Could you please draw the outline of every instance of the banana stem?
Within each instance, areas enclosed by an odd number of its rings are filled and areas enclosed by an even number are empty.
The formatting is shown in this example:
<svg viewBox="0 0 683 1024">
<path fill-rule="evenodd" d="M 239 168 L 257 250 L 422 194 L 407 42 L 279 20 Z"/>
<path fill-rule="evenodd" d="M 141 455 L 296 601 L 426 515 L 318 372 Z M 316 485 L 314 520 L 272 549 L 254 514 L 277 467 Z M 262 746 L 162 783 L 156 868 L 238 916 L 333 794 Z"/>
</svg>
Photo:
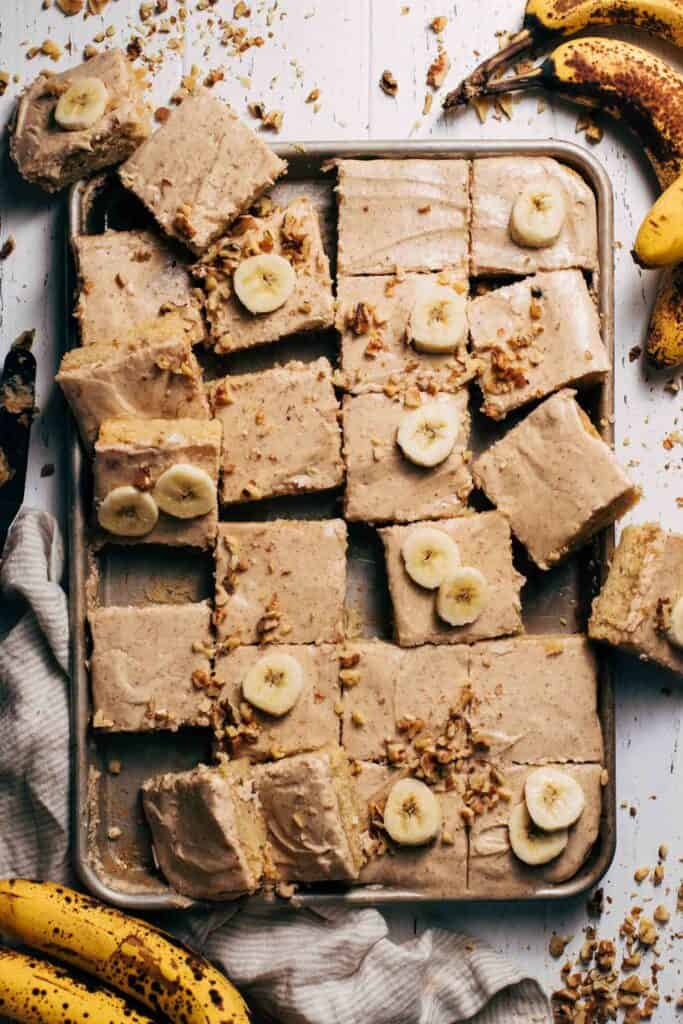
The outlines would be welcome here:
<svg viewBox="0 0 683 1024">
<path fill-rule="evenodd" d="M 514 58 L 531 47 L 534 41 L 532 31 L 526 28 L 516 33 L 510 40 L 507 46 L 491 57 L 484 61 L 452 91 L 444 98 L 443 109 L 450 109 L 467 104 L 474 98 L 485 94 L 491 78 L 498 70 L 507 68 Z"/>
</svg>

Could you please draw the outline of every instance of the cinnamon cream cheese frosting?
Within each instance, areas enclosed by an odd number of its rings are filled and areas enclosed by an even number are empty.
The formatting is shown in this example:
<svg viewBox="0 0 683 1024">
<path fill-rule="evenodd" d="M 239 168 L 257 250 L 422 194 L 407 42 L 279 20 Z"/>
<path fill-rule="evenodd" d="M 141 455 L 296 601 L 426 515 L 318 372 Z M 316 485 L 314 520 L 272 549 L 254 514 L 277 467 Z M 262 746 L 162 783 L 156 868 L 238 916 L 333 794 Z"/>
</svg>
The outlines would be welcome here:
<svg viewBox="0 0 683 1024">
<path fill-rule="evenodd" d="M 167 120 L 118 170 L 123 184 L 137 195 L 154 216 L 162 228 L 198 254 L 225 231 L 229 224 L 258 198 L 286 170 L 286 163 L 274 154 L 234 113 L 229 106 L 213 97 L 208 89 L 200 88 L 172 110 Z"/>
<path fill-rule="evenodd" d="M 337 160 L 338 178 L 337 193 L 339 208 L 338 231 L 338 271 L 340 275 L 393 274 L 398 270 L 423 272 L 448 268 L 468 273 L 469 164 L 466 160 L 448 159 L 388 159 L 354 160 Z"/>
<path fill-rule="evenodd" d="M 111 731 L 144 732 L 155 730 L 175 730 L 184 725 L 208 725 L 213 700 L 207 695 L 210 689 L 211 609 L 206 601 L 198 604 L 148 605 L 141 607 L 98 607 L 89 614 L 89 622 L 93 644 L 91 674 L 95 727 Z"/>
<path fill-rule="evenodd" d="M 478 159 L 473 162 L 471 246 L 472 273 L 476 275 L 529 274 L 541 270 L 576 268 L 596 270 L 598 262 L 596 200 L 592 190 L 577 172 L 552 158 L 537 156 L 506 156 Z M 516 199 L 528 186 L 542 188 L 549 182 L 557 188 L 564 201 L 565 217 L 559 236 L 551 245 L 537 249 L 524 247 L 513 240 L 510 231 L 510 218 Z"/>
<path fill-rule="evenodd" d="M 285 759 L 256 769 L 257 790 L 267 825 L 269 859 L 276 878 L 287 881 L 353 880 L 357 878 L 363 861 L 360 842 L 361 809 L 352 786 L 347 757 L 338 746 L 329 749 Z"/>
<path fill-rule="evenodd" d="M 181 318 L 183 330 L 193 343 L 203 338 L 204 330 L 199 303 L 195 295 L 184 255 L 173 245 L 149 231 L 110 231 L 97 235 L 81 235 L 76 238 L 73 248 L 78 274 L 78 298 L 74 313 L 79 325 L 82 345 L 112 341 L 137 330 L 140 325 L 170 312 Z"/>
<path fill-rule="evenodd" d="M 594 602 L 588 628 L 590 637 L 624 648 L 644 659 L 656 662 L 683 676 L 683 651 L 673 645 L 666 635 L 667 618 L 676 602 L 683 594 L 683 535 L 665 531 L 655 522 L 635 526 L 628 526 L 623 531 L 604 587 Z"/>
<path fill-rule="evenodd" d="M 407 573 L 402 552 L 402 546 L 410 531 L 426 524 L 387 527 L 379 531 L 384 547 L 389 589 L 393 607 L 395 637 L 401 646 L 412 647 L 422 644 L 457 644 L 522 632 L 520 591 L 525 579 L 513 566 L 510 528 L 504 516 L 497 512 L 486 512 L 430 523 L 433 528 L 442 531 L 456 543 L 461 565 L 474 568 L 482 574 L 486 583 L 486 601 L 481 614 L 470 624 L 453 627 L 439 617 L 436 610 L 435 592 L 419 586 Z"/>
<path fill-rule="evenodd" d="M 336 325 L 341 337 L 341 368 L 344 387 L 354 393 L 395 387 L 397 391 L 414 384 L 423 391 L 456 391 L 477 372 L 467 352 L 466 337 L 456 351 L 440 354 L 419 351 L 410 340 L 410 321 L 420 290 L 427 282 L 452 289 L 456 296 L 467 296 L 468 282 L 461 272 L 443 272 L 429 275 L 412 274 L 400 276 L 358 276 L 342 277 L 338 279 Z"/>
<path fill-rule="evenodd" d="M 98 543 L 152 543 L 198 547 L 208 547 L 215 537 L 217 526 L 217 494 L 221 431 L 220 423 L 214 420 L 167 420 L 124 417 L 105 421 L 102 425 L 95 445 L 94 474 L 95 510 L 115 488 L 130 486 L 149 493 L 164 472 L 179 464 L 198 468 L 208 475 L 217 491 L 213 509 L 204 514 L 188 518 L 179 518 L 160 511 L 155 527 L 141 536 L 117 536 L 99 528 L 97 539 Z"/>
<path fill-rule="evenodd" d="M 346 563 L 347 529 L 343 520 L 280 520 L 259 523 L 224 523 L 219 525 L 215 556 L 216 574 L 216 625 L 220 640 L 237 634 L 243 643 L 259 643 L 265 636 L 270 642 L 305 643 L 337 642 L 343 635 L 343 615 L 346 585 Z"/>
<path fill-rule="evenodd" d="M 493 290 L 471 302 L 469 310 L 470 333 L 473 351 L 484 363 L 478 382 L 484 399 L 482 411 L 495 419 L 501 419 L 514 409 L 568 385 L 587 386 L 605 378 L 609 371 L 610 361 L 601 337 L 598 313 L 581 271 L 564 270 L 550 273 L 541 273 L 509 286 Z"/>
<path fill-rule="evenodd" d="M 570 827 L 568 844 L 560 855 L 545 865 L 532 867 L 526 865 L 515 856 L 510 845 L 508 827 L 511 809 L 524 801 L 524 784 L 533 767 L 518 766 L 507 769 L 504 776 L 506 789 L 510 792 L 510 799 L 498 802 L 493 808 L 474 818 L 470 834 L 468 891 L 481 897 L 502 896 L 509 899 L 529 895 L 545 884 L 549 889 L 575 876 L 588 856 L 598 837 L 601 817 L 603 769 L 599 764 L 571 765 L 557 765 L 580 784 L 586 800 L 583 812 L 576 823 Z"/>
<path fill-rule="evenodd" d="M 193 267 L 193 273 L 203 284 L 206 294 L 205 306 L 212 341 L 218 353 L 228 353 L 279 340 L 295 333 L 323 329 L 332 325 L 334 314 L 334 304 L 328 259 L 323 246 L 318 215 L 310 199 L 301 196 L 281 209 L 276 207 L 264 216 L 247 215 L 240 218 L 232 231 L 220 238 Z M 285 303 L 269 313 L 254 315 L 241 304 L 234 291 L 233 276 L 243 261 L 264 252 L 273 253 L 287 259 L 293 268 L 295 276 L 294 286 Z"/>
<path fill-rule="evenodd" d="M 547 569 L 620 517 L 638 500 L 639 491 L 630 481 L 609 447 L 601 438 L 575 399 L 576 391 L 565 389 L 546 400 L 479 458 L 473 468 L 474 479 L 508 520 L 514 533 L 540 568 Z"/>
<path fill-rule="evenodd" d="M 227 376 L 210 387 L 210 398 L 215 417 L 223 426 L 221 501 L 226 504 L 257 500 L 274 495 L 309 493 L 334 487 L 342 482 L 341 434 L 337 416 L 339 408 L 332 384 L 332 369 L 328 360 L 322 358 L 310 363 L 293 362 L 257 373 Z"/>
<path fill-rule="evenodd" d="M 252 779 L 245 762 L 235 761 L 211 768 L 201 764 L 189 772 L 162 775 L 146 781 L 141 788 L 144 811 L 151 830 L 155 862 L 171 886 L 181 893 L 199 899 L 224 899 L 255 891 L 259 886 L 263 872 L 263 850 L 265 843 L 265 827 L 261 817 Z"/>
<path fill-rule="evenodd" d="M 95 443 L 101 423 L 108 419 L 129 416 L 141 418 L 174 419 L 192 418 L 208 420 L 210 412 L 199 365 L 194 355 L 182 318 L 170 314 L 141 325 L 126 336 L 107 342 L 95 343 L 71 350 L 63 357 L 56 379 L 70 405 L 85 444 L 90 447 Z"/>
<path fill-rule="evenodd" d="M 42 72 L 20 97 L 10 139 L 10 152 L 22 176 L 49 192 L 55 192 L 99 170 L 113 165 L 130 156 L 151 131 L 150 110 L 144 99 L 144 72 L 133 67 L 122 50 L 113 49 L 94 57 L 82 64 L 58 74 Z M 106 88 L 107 102 L 104 114 L 89 127 L 78 130 L 66 130 L 57 123 L 54 114 L 59 98 L 73 83 L 90 78 L 100 79 Z"/>
<path fill-rule="evenodd" d="M 430 401 L 445 406 L 453 415 L 458 425 L 452 450 L 443 461 L 432 467 L 416 465 L 405 457 L 397 442 L 397 433 L 404 417 L 414 408 L 400 397 L 390 398 L 383 394 L 369 393 L 345 398 L 343 404 L 344 450 L 347 471 L 345 513 L 348 520 L 374 522 L 406 522 L 423 518 L 439 519 L 464 513 L 472 485 L 469 460 L 470 421 L 467 390 L 462 389 L 454 394 L 445 393 L 434 396 L 416 397 L 415 408 Z"/>
</svg>

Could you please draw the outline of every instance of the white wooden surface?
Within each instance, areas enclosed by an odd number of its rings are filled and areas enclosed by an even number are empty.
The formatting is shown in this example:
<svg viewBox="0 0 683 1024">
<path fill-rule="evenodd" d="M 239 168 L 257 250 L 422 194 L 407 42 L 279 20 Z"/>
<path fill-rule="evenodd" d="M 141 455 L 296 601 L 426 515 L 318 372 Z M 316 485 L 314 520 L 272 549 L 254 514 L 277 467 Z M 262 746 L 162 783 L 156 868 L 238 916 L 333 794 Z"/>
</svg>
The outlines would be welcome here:
<svg viewBox="0 0 683 1024">
<path fill-rule="evenodd" d="M 195 11 L 197 0 L 187 0 L 187 32 L 182 50 L 169 51 L 153 86 L 155 102 L 162 105 L 194 62 L 203 70 L 223 66 L 227 77 L 215 89 L 246 117 L 247 98 L 285 111 L 282 140 L 399 139 L 410 137 L 584 139 L 575 135 L 576 109 L 553 102 L 539 115 L 536 95 L 517 102 L 512 121 L 490 119 L 482 126 L 472 111 L 446 121 L 437 96 L 430 116 L 421 117 L 426 67 L 436 52 L 436 38 L 427 25 L 435 14 L 450 18 L 444 40 L 453 63 L 446 86 L 453 85 L 482 56 L 496 48 L 495 30 L 519 26 L 522 0 L 442 0 L 280 0 L 269 28 L 265 21 L 272 3 L 255 0 L 248 30 L 266 36 L 265 46 L 233 58 L 217 43 L 220 33 L 207 27 L 208 16 L 232 17 L 232 0 L 219 0 L 212 12 Z M 623 658 L 617 680 L 618 741 L 619 842 L 617 856 L 604 884 L 608 902 L 600 934 L 614 937 L 626 910 L 635 903 L 664 902 L 672 911 L 670 934 L 683 931 L 683 920 L 675 915 L 675 890 L 682 878 L 683 826 L 681 723 L 683 688 L 656 670 Z M 662 387 L 671 374 L 658 377 L 627 357 L 631 347 L 642 343 L 655 279 L 637 269 L 628 255 L 634 232 L 654 193 L 653 180 L 636 142 L 610 124 L 596 154 L 608 168 L 614 187 L 617 207 L 616 412 L 617 450 L 643 488 L 643 499 L 629 519 L 656 518 L 669 527 L 683 527 L 683 512 L 674 499 L 683 497 L 682 446 L 667 451 L 661 443 L 669 432 L 683 429 L 683 390 L 675 396 Z M 52 380 L 63 343 L 66 210 L 63 198 L 50 198 L 21 183 L 5 154 L 0 181 L 1 243 L 12 233 L 18 248 L 0 267 L 0 355 L 22 329 L 36 328 L 39 415 L 33 430 L 26 500 L 65 518 L 63 438 L 66 412 Z M 412 935 L 433 920 L 468 929 L 510 954 L 550 989 L 558 983 L 558 964 L 547 954 L 551 932 L 578 935 L 587 922 L 583 898 L 563 904 L 437 908 L 414 916 L 405 910 L 387 913 L 397 937 Z M 137 0 L 112 0 L 102 16 L 66 18 L 55 8 L 43 12 L 39 0 L 0 0 L 0 68 L 18 73 L 23 84 L 43 66 L 62 68 L 79 59 L 84 45 L 106 26 L 115 26 L 111 43 L 125 46 L 139 22 Z M 661 994 L 680 995 L 683 942 L 662 939 L 660 960 L 666 968 L 660 979 Z M 647 881 L 634 897 L 633 871 L 637 866 L 654 863 L 659 843 L 670 844 L 665 884 L 656 891 Z M 49 37 L 74 48 L 55 65 L 43 56 L 27 62 L 26 48 Z M 378 88 L 378 79 L 387 67 L 400 83 L 397 97 L 389 98 Z M 0 123 L 6 123 L 21 85 L 13 84 L 0 102 Z M 669 1022 L 678 1016 L 671 1004 L 662 1003 L 655 1019 Z M 320 111 L 304 100 L 315 85 L 320 89 Z M 41 476 L 47 463 L 55 466 L 55 475 Z M 169 36 L 157 36 L 155 46 L 165 46 Z M 242 75 L 251 77 L 250 89 L 239 82 Z M 177 10 L 177 0 L 169 0 L 169 14 Z"/>
</svg>

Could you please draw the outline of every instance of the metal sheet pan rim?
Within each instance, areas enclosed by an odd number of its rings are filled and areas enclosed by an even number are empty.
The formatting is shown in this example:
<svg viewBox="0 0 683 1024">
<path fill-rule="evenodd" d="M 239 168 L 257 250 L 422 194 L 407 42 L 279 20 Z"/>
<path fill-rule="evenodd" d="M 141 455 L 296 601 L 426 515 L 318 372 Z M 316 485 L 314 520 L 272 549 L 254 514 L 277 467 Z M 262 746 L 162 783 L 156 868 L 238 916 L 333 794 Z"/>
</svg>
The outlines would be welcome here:
<svg viewBox="0 0 683 1024">
<path fill-rule="evenodd" d="M 525 155 L 553 157 L 576 168 L 591 184 L 597 197 L 599 261 L 598 300 L 604 339 L 613 367 L 602 393 L 600 430 L 605 441 L 613 443 L 614 377 L 614 337 L 613 192 L 607 173 L 593 155 L 574 143 L 552 140 L 523 140 L 355 141 L 278 144 L 272 148 L 284 159 L 310 159 L 317 167 L 333 158 L 368 157 L 480 158 L 490 156 Z M 90 862 L 88 847 L 88 761 L 89 681 L 85 661 L 85 582 L 86 526 L 82 495 L 84 461 L 74 423 L 70 417 L 70 482 L 69 559 L 72 759 L 72 801 L 73 861 L 78 877 L 93 895 L 118 908 L 142 913 L 202 905 L 170 891 L 156 895 L 118 891 L 99 876 Z M 523 902 L 564 899 L 582 894 L 599 882 L 612 863 L 616 848 L 616 805 L 614 696 L 611 652 L 600 650 L 601 673 L 601 720 L 605 750 L 604 763 L 610 777 L 604 792 L 599 853 L 590 869 L 559 885 L 522 897 L 496 897 L 494 902 Z M 493 901 L 469 893 L 441 897 L 405 890 L 361 886 L 337 893 L 298 892 L 296 899 L 297 906 L 347 905 L 356 907 L 386 904 L 481 903 Z M 69 199 L 69 239 L 80 232 L 84 181 L 71 188 Z M 614 548 L 614 527 L 601 538 L 601 570 L 604 574 Z M 255 895 L 248 902 L 262 906 L 277 906 L 277 901 Z M 69 311 L 68 337 L 74 330 Z"/>
</svg>

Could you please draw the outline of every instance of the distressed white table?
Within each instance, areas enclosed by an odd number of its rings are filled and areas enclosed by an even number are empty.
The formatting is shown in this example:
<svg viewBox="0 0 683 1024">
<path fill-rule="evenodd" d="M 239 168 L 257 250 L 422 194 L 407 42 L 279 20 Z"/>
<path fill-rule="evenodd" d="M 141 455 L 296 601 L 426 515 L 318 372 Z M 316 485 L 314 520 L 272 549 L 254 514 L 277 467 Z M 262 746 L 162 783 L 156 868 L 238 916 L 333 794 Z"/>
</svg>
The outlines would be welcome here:
<svg viewBox="0 0 683 1024">
<path fill-rule="evenodd" d="M 280 0 L 279 4 L 252 0 L 253 16 L 238 23 L 264 35 L 264 46 L 230 57 L 206 22 L 210 16 L 232 17 L 233 0 L 219 0 L 211 12 L 197 10 L 197 0 L 188 0 L 184 45 L 168 51 L 153 84 L 155 102 L 162 106 L 190 68 L 225 68 L 225 78 L 215 89 L 247 118 L 246 100 L 263 100 L 267 108 L 284 110 L 283 141 L 415 138 L 584 138 L 575 135 L 576 109 L 554 101 L 540 114 L 535 95 L 516 102 L 512 119 L 478 121 L 473 111 L 448 120 L 441 117 L 438 95 L 429 116 L 422 117 L 426 70 L 438 47 L 427 23 L 438 14 L 450 18 L 444 39 L 453 64 L 445 87 L 452 86 L 482 56 L 496 48 L 495 30 L 517 28 L 523 0 L 438 2 L 430 0 Z M 614 937 L 629 906 L 665 903 L 673 913 L 667 936 L 683 929 L 683 920 L 675 915 L 675 890 L 682 877 L 683 833 L 681 718 L 683 690 L 661 672 L 624 658 L 618 664 L 617 692 L 619 835 L 616 859 L 604 883 L 608 902 L 599 933 Z M 617 451 L 643 489 L 643 498 L 629 520 L 659 519 L 667 527 L 682 526 L 683 512 L 675 500 L 683 495 L 682 447 L 665 450 L 662 441 L 669 432 L 683 428 L 683 396 L 663 389 L 671 374 L 657 377 L 628 353 L 642 343 L 654 288 L 654 276 L 638 271 L 628 254 L 636 228 L 654 195 L 654 182 L 638 144 L 609 124 L 596 154 L 608 169 L 615 190 L 617 215 L 616 404 Z M 22 329 L 36 328 L 39 414 L 33 430 L 26 500 L 65 518 L 64 405 L 52 381 L 64 343 L 66 211 L 64 197 L 50 198 L 21 183 L 6 157 L 0 181 L 1 244 L 13 234 L 17 250 L 0 266 L 0 355 Z M 138 0 L 112 0 L 101 16 L 65 18 L 54 6 L 43 12 L 39 0 L 0 0 L 0 68 L 21 76 L 0 101 L 0 122 L 7 122 L 19 88 L 43 66 L 61 69 L 80 60 L 84 45 L 111 26 L 107 44 L 126 44 L 139 28 Z M 587 922 L 583 898 L 561 904 L 455 906 L 413 914 L 405 910 L 386 913 L 397 936 L 413 935 L 435 920 L 473 931 L 520 961 L 550 989 L 558 984 L 558 965 L 547 953 L 551 932 L 578 935 Z M 662 938 L 660 992 L 677 997 L 682 989 L 683 942 Z M 659 843 L 670 845 L 664 885 L 656 890 L 646 881 L 634 896 L 633 870 L 655 862 Z M 56 64 L 41 55 L 28 62 L 26 49 L 49 38 L 73 49 Z M 383 69 L 390 69 L 399 83 L 398 95 L 390 99 L 377 86 Z M 672 1004 L 663 1002 L 655 1019 L 672 1022 L 677 1015 Z M 304 100 L 315 86 L 320 89 L 319 110 Z M 169 35 L 152 40 L 148 49 L 168 46 Z M 177 0 L 169 0 L 169 16 L 178 9 Z"/>
</svg>

